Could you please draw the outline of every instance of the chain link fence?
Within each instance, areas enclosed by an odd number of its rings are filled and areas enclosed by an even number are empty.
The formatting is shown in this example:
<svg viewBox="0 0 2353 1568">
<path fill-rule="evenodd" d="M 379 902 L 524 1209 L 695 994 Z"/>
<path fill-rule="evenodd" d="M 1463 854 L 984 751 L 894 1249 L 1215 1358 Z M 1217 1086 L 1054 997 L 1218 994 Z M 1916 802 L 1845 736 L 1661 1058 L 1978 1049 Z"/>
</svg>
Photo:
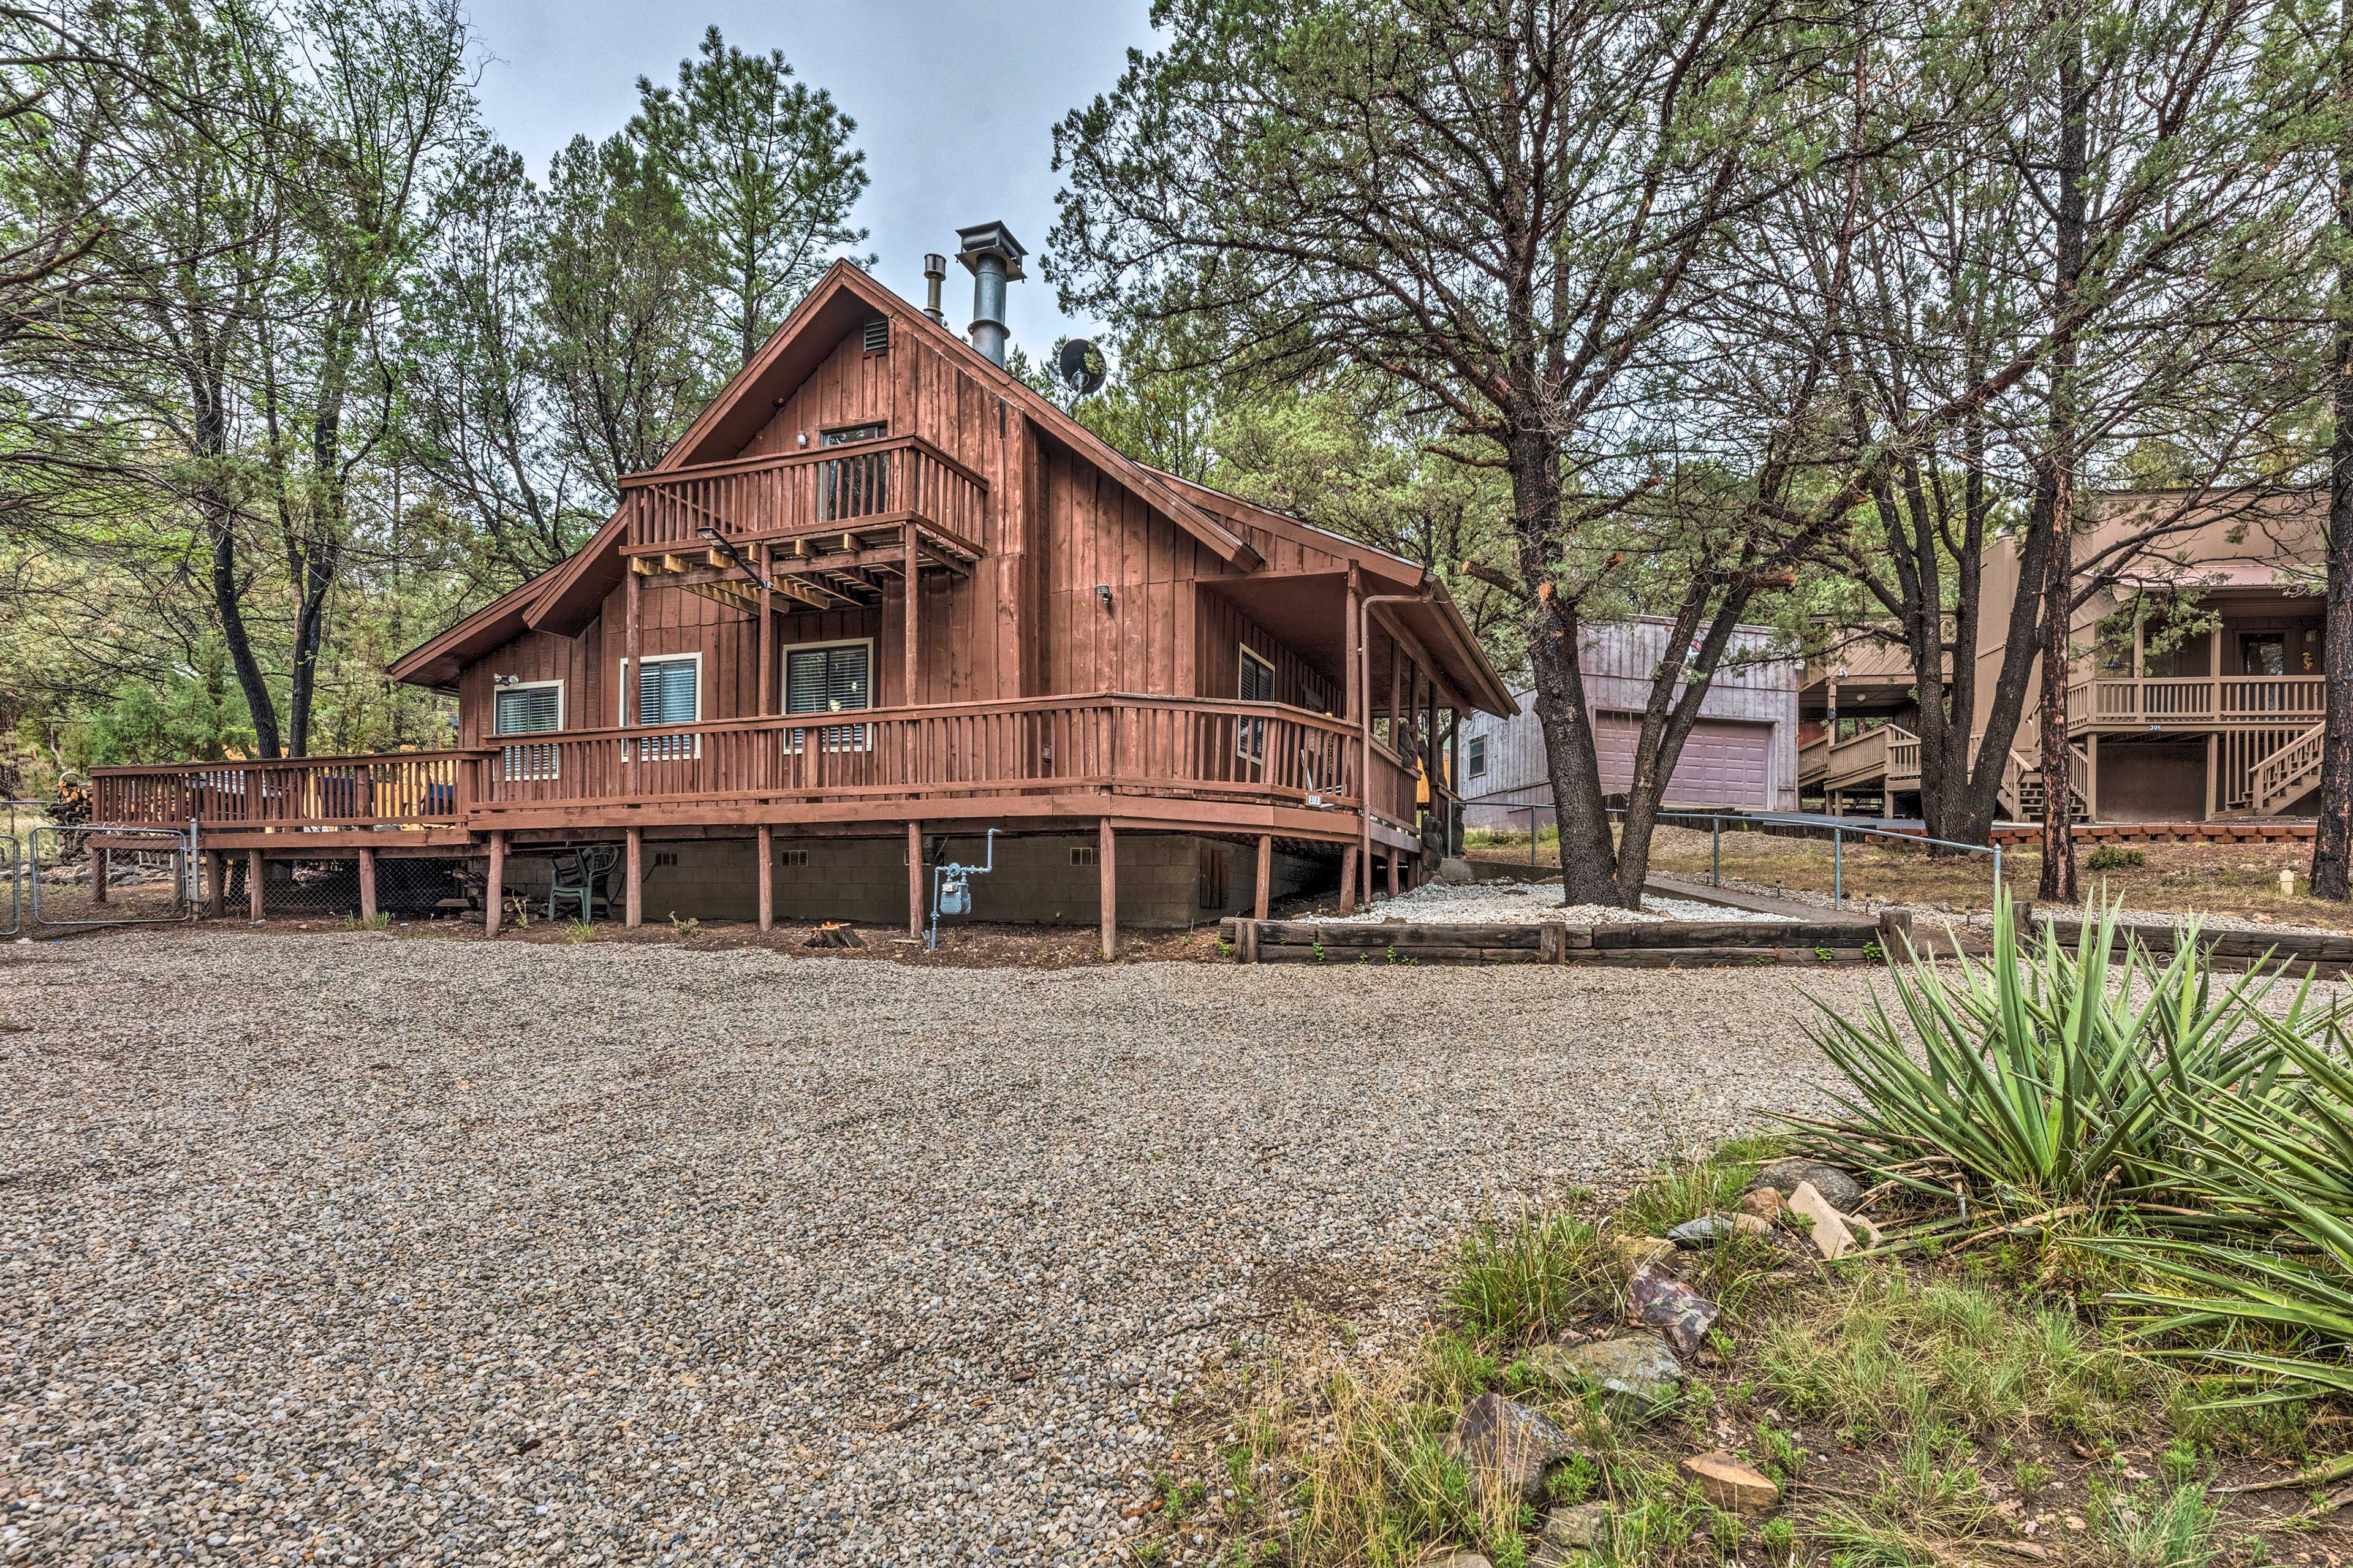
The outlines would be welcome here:
<svg viewBox="0 0 2353 1568">
<path fill-rule="evenodd" d="M 354 855 L 330 858 L 272 857 L 262 862 L 260 917 L 264 919 L 358 919 L 362 911 L 361 868 Z M 375 908 L 380 916 L 405 921 L 460 913 L 479 901 L 479 873 L 470 890 L 464 863 L 444 858 L 377 855 L 375 865 Z M 251 857 L 232 850 L 223 864 L 222 913 L 228 918 L 252 918 Z"/>
<path fill-rule="evenodd" d="M 32 827 L 24 837 L 26 852 L 18 860 L 18 879 L 28 892 L 20 919 L 31 927 L 72 928 L 187 921 L 195 914 L 194 869 L 187 835 L 167 829 L 47 825 Z"/>
</svg>

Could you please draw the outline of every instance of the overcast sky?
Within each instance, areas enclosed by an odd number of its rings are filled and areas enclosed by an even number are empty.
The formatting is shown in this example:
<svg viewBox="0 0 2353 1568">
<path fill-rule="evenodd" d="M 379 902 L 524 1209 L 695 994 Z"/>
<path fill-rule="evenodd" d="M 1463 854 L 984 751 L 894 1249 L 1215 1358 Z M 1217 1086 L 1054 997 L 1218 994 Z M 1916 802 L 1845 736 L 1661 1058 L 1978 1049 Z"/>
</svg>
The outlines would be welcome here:
<svg viewBox="0 0 2353 1568">
<path fill-rule="evenodd" d="M 670 83 L 711 24 L 746 51 L 780 48 L 803 80 L 828 90 L 855 122 L 871 181 L 855 213 L 883 284 L 921 304 L 921 256 L 929 249 L 953 257 L 955 228 L 1002 218 L 1034 257 L 1042 252 L 1054 215 L 1051 128 L 1066 111 L 1114 85 L 1129 47 L 1149 47 L 1148 0 L 852 0 L 826 6 L 726 0 L 474 0 L 471 16 L 489 58 L 479 89 L 484 115 L 498 138 L 521 153 L 543 180 L 549 156 L 576 133 L 601 139 L 620 128 L 636 110 L 638 76 Z M 1062 332 L 1094 327 L 1058 318 L 1051 289 L 1033 267 L 1029 279 L 1008 289 L 1009 327 L 1016 341 L 1040 353 Z M 944 300 L 950 324 L 960 331 L 970 320 L 970 278 L 953 261 Z"/>
</svg>

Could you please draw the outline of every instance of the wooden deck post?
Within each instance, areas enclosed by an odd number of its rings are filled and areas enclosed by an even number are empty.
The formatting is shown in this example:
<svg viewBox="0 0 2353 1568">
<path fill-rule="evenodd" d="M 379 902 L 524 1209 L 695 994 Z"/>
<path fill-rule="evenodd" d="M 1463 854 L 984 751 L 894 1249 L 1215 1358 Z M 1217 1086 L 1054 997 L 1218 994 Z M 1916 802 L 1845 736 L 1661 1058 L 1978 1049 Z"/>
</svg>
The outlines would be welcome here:
<svg viewBox="0 0 2353 1568">
<path fill-rule="evenodd" d="M 909 916 L 908 925 L 911 935 L 922 935 L 926 912 L 922 858 L 922 824 L 912 819 L 906 826 L 906 858 L 908 869 Z"/>
<path fill-rule="evenodd" d="M 506 833 L 502 830 L 493 830 L 489 837 L 489 852 L 485 889 L 485 935 L 493 938 L 499 933 L 502 917 L 504 865 L 506 854 Z"/>
<path fill-rule="evenodd" d="M 918 704 L 919 656 L 918 622 L 920 590 L 920 537 L 917 524 L 912 521 L 904 524 L 903 638 L 904 680 L 903 704 L 911 708 Z"/>
<path fill-rule="evenodd" d="M 755 839 L 757 858 L 757 921 L 759 930 L 765 932 L 774 929 L 774 847 L 772 825 L 761 824 L 755 827 Z"/>
<path fill-rule="evenodd" d="M 1272 838 L 1271 835 L 1261 835 L 1258 841 L 1256 863 L 1254 907 L 1254 920 L 1262 921 L 1269 919 L 1271 877 Z"/>
<path fill-rule="evenodd" d="M 248 904 L 250 920 L 257 924 L 265 921 L 263 881 L 264 856 L 260 850 L 248 850 Z"/>
<path fill-rule="evenodd" d="M 642 921 L 643 829 L 632 826 L 625 830 L 625 925 L 632 928 L 641 926 Z"/>
<path fill-rule="evenodd" d="M 762 581 L 759 597 L 759 633 L 757 646 L 757 669 L 758 697 L 754 711 L 763 718 L 777 711 L 781 695 L 776 671 L 776 632 L 773 614 L 773 546 L 764 543 L 758 547 L 757 560 Z"/>
<path fill-rule="evenodd" d="M 2219 805 L 2219 753 L 2220 737 L 2218 733 L 2210 732 L 2206 739 L 2205 805 L 2204 820 L 2211 822 L 2217 816 Z"/>
<path fill-rule="evenodd" d="M 624 659 L 621 674 L 619 724 L 625 731 L 638 722 L 638 688 L 640 682 L 642 612 L 641 574 L 636 569 L 641 563 L 632 558 L 626 578 Z M 634 799 L 638 795 L 639 746 L 633 741 L 624 740 L 624 770 L 627 793 Z"/>
<path fill-rule="evenodd" d="M 376 850 L 364 847 L 358 853 L 359 912 L 363 923 L 372 923 L 377 915 Z"/>
<path fill-rule="evenodd" d="M 1099 871 L 1102 955 L 1106 962 L 1115 959 L 1117 950 L 1115 930 L 1116 902 L 1115 834 L 1112 822 L 1106 817 L 1101 822 L 1099 831 Z"/>
<path fill-rule="evenodd" d="M 89 879 L 93 903 L 103 904 L 108 901 L 107 876 L 108 872 L 107 850 L 94 844 L 87 850 L 89 864 Z"/>
<path fill-rule="evenodd" d="M 1345 847 L 1342 859 L 1339 912 L 1345 914 L 1354 912 L 1356 906 L 1358 847 L 1353 844 Z"/>
<path fill-rule="evenodd" d="M 1398 862 L 1406 858 L 1393 849 L 1388 852 L 1389 874 L 1389 897 L 1393 899 L 1398 896 Z"/>
<path fill-rule="evenodd" d="M 227 866 L 227 856 L 216 851 L 206 852 L 207 892 L 206 918 L 220 919 L 225 917 Z"/>
<path fill-rule="evenodd" d="M 2098 752 L 2099 734 L 2094 731 L 2087 736 L 2087 747 L 2084 809 L 2087 822 L 2098 821 Z"/>
</svg>

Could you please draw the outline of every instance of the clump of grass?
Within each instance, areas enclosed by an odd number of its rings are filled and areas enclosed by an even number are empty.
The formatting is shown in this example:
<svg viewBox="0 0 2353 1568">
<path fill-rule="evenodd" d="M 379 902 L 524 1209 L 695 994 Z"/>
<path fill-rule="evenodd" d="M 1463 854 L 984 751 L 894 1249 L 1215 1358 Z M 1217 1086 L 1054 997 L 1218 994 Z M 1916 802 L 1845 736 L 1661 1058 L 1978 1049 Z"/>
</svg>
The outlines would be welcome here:
<svg viewBox="0 0 2353 1568">
<path fill-rule="evenodd" d="M 2141 1373 L 2121 1350 L 2096 1342 L 2069 1313 L 2057 1308 L 2013 1301 L 1991 1290 L 1961 1285 L 1917 1282 L 1900 1269 L 1857 1279 L 1846 1298 L 1820 1317 L 1790 1316 L 1768 1325 L 1757 1346 L 1765 1382 L 1808 1416 L 1827 1421 L 1856 1441 L 1961 1427 L 1986 1436 L 2017 1430 L 2040 1413 L 2063 1431 L 2100 1436 L 2114 1428 Z"/>
<path fill-rule="evenodd" d="M 1732 1139 L 1704 1152 L 1676 1160 L 1644 1180 L 1627 1199 L 1620 1214 L 1620 1224 L 1629 1231 L 1657 1235 L 1695 1217 L 1725 1212 L 1736 1205 L 1742 1189 L 1762 1163 L 1784 1152 L 1786 1141 L 1776 1136 L 1760 1136 Z"/>
<path fill-rule="evenodd" d="M 2213 1538 L 2218 1511 L 2211 1502 L 2201 1483 L 2187 1482 L 2168 1486 L 2149 1481 L 2128 1492 L 2094 1479 L 2087 1515 L 2094 1539 L 2093 1559 L 2109 1568 L 2201 1568 L 2221 1551 Z"/>
<path fill-rule="evenodd" d="M 593 922 L 586 918 L 566 923 L 562 934 L 565 942 L 575 944 L 587 942 L 596 940 L 596 930 Z"/>
<path fill-rule="evenodd" d="M 1556 1335 L 1582 1313 L 1609 1300 L 1613 1282 L 1594 1226 L 1556 1211 L 1524 1211 L 1504 1223 L 1485 1222 L 1464 1235 L 1449 1277 L 1444 1298 L 1455 1319 L 1470 1332 L 1494 1342 L 1515 1346 Z"/>
</svg>

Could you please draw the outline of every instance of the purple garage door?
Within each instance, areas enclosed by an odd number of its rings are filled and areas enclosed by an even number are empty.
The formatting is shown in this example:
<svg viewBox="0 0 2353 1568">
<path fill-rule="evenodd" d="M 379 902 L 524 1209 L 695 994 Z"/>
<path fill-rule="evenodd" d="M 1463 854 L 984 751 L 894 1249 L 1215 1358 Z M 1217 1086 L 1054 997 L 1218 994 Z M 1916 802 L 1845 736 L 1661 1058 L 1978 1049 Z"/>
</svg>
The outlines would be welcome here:
<svg viewBox="0 0 2353 1568">
<path fill-rule="evenodd" d="M 1769 808 L 1768 769 L 1772 727 L 1766 723 L 1705 719 L 1698 721 L 1685 744 L 1665 797 L 1669 805 Z M 1603 790 L 1614 794 L 1631 788 L 1633 758 L 1641 726 L 1640 714 L 1603 710 L 1596 714 L 1595 736 Z"/>
</svg>

